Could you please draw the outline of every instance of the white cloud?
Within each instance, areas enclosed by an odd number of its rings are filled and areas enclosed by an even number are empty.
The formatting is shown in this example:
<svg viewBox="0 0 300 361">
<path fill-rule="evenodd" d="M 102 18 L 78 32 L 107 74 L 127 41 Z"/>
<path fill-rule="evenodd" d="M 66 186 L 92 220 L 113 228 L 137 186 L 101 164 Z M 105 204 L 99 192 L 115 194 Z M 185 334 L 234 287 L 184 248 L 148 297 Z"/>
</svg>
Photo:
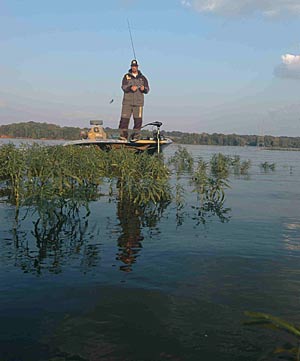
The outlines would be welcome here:
<svg viewBox="0 0 300 361">
<path fill-rule="evenodd" d="M 283 64 L 287 65 L 288 66 L 300 66 L 300 55 L 298 55 L 286 54 L 282 56 L 282 60 Z"/>
<path fill-rule="evenodd" d="M 281 64 L 275 68 L 274 72 L 275 76 L 282 77 L 280 78 L 300 79 L 300 55 L 284 54 L 286 55 L 282 55 L 282 64 Z"/>
<path fill-rule="evenodd" d="M 182 0 L 181 4 L 186 7 L 191 7 L 195 10 L 202 13 L 211 13 L 228 16 L 246 15 L 259 14 L 265 17 L 274 18 L 283 15 L 293 15 L 300 16 L 300 0 Z"/>
</svg>

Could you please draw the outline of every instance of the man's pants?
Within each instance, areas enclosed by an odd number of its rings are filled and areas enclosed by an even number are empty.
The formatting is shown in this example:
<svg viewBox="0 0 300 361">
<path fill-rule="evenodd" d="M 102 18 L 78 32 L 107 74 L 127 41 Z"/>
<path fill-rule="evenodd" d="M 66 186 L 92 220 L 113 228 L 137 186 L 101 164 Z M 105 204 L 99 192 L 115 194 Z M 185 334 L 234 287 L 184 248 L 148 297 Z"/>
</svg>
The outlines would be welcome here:
<svg viewBox="0 0 300 361">
<path fill-rule="evenodd" d="M 143 106 L 135 106 L 124 104 L 123 104 L 122 108 L 121 117 L 119 125 L 119 129 L 121 130 L 120 136 L 125 137 L 123 138 L 128 138 L 128 128 L 131 115 L 133 115 L 134 121 L 134 129 L 133 127 L 134 133 L 132 134 L 132 138 L 137 137 L 139 137 L 142 124 L 143 110 Z"/>
</svg>

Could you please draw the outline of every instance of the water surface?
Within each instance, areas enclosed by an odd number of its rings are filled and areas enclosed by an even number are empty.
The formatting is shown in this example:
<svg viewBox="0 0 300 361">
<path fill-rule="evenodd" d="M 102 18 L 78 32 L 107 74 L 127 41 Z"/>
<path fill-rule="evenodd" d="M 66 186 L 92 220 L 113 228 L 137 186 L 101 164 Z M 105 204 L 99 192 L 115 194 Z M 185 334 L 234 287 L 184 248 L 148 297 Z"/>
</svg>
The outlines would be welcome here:
<svg viewBox="0 0 300 361">
<path fill-rule="evenodd" d="M 286 342 L 286 336 L 281 332 L 243 325 L 245 311 L 258 311 L 273 314 L 300 325 L 299 307 L 300 291 L 300 152 L 270 151 L 253 148 L 194 146 L 186 146 L 195 159 L 202 157 L 207 161 L 214 153 L 221 152 L 230 155 L 240 155 L 242 160 L 251 160 L 252 166 L 248 176 L 230 176 L 230 189 L 226 191 L 225 220 L 208 214 L 203 223 L 196 215 L 197 199 L 189 190 L 185 195 L 185 206 L 179 214 L 175 204 L 170 204 L 159 213 L 141 215 L 135 207 L 111 201 L 108 196 L 90 204 L 90 215 L 83 209 L 68 218 L 61 232 L 53 233 L 35 227 L 38 217 L 37 213 L 22 214 L 17 225 L 14 220 L 15 208 L 0 202 L 1 227 L 0 232 L 1 251 L 0 258 L 0 361 L 81 360 L 124 360 L 128 361 L 159 360 L 246 360 L 271 359 L 268 355 L 273 348 Z M 265 172 L 259 165 L 266 161 L 276 164 L 276 171 Z M 174 153 L 178 146 L 172 145 L 165 152 L 166 158 Z"/>
</svg>

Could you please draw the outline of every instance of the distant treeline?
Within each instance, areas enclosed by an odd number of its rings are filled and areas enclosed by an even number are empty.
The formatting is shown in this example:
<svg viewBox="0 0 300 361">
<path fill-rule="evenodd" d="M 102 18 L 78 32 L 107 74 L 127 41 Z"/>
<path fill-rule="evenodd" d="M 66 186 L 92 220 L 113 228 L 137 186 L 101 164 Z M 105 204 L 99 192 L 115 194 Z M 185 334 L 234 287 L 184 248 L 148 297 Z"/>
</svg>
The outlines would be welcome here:
<svg viewBox="0 0 300 361">
<path fill-rule="evenodd" d="M 47 139 L 55 140 L 62 139 L 74 140 L 78 139 L 81 129 L 77 127 L 61 127 L 57 125 L 53 124 L 46 123 L 42 123 L 30 121 L 31 122 L 16 123 L 5 125 L 0 125 L 0 137 L 15 138 Z"/>
<path fill-rule="evenodd" d="M 245 135 L 229 134 L 223 134 L 215 133 L 211 134 L 203 133 L 189 133 L 177 131 L 164 131 L 161 133 L 170 138 L 175 142 L 179 144 L 211 145 L 234 146 L 262 146 L 274 148 L 300 148 L 300 137 L 290 137 L 282 136 L 278 137 L 272 136 Z M 31 121 L 29 122 L 8 124 L 8 125 L 0 125 L 0 137 L 14 138 L 49 139 L 55 139 L 74 140 L 79 139 L 81 130 L 87 130 L 76 127 L 63 127 L 53 124 L 35 122 Z M 118 130 L 109 128 L 105 128 L 105 129 L 109 136 L 113 135 L 117 136 Z M 150 135 L 149 131 L 143 131 L 144 135 Z"/>
<path fill-rule="evenodd" d="M 164 134 L 169 137 L 173 139 L 176 143 L 185 144 L 213 145 L 236 146 L 261 146 L 277 148 L 300 148 L 300 137 L 274 136 L 243 135 L 231 134 L 223 134 L 215 133 L 211 134 L 203 133 L 189 133 L 174 131 L 169 132 L 165 132 Z"/>
</svg>

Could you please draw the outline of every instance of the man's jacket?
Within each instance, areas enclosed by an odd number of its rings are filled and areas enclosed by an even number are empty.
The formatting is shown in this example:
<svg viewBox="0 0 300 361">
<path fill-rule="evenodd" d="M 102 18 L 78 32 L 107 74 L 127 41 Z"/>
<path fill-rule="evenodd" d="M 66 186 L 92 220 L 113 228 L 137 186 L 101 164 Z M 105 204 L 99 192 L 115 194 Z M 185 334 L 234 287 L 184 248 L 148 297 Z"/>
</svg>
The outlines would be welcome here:
<svg viewBox="0 0 300 361">
<path fill-rule="evenodd" d="M 122 89 L 124 92 L 123 100 L 123 104 L 126 104 L 134 106 L 143 106 L 144 104 L 144 94 L 147 94 L 150 90 L 147 78 L 139 71 L 138 70 L 138 75 L 135 77 L 132 75 L 131 68 L 128 73 L 124 75 L 122 82 Z M 135 85 L 139 88 L 134 93 L 130 88 Z M 144 86 L 144 91 L 141 91 L 139 87 Z"/>
</svg>

